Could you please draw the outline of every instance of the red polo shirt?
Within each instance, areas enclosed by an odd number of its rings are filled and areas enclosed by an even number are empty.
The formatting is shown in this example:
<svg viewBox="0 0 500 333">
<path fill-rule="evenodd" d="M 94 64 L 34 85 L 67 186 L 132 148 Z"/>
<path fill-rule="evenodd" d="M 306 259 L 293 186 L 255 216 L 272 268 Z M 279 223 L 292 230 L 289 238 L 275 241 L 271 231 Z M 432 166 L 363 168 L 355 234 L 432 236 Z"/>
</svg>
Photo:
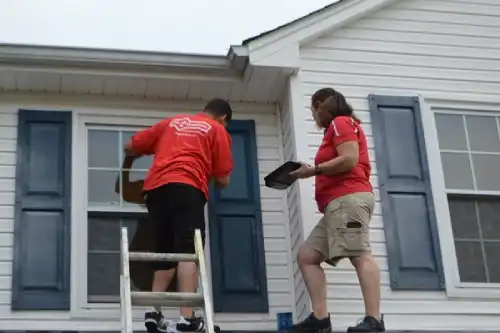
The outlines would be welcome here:
<svg viewBox="0 0 500 333">
<path fill-rule="evenodd" d="M 316 165 L 329 161 L 339 156 L 336 149 L 339 144 L 349 141 L 357 141 L 359 148 L 359 159 L 357 164 L 353 169 L 348 172 L 339 174 L 331 175 L 322 174 L 315 177 L 315 196 L 319 211 L 322 213 L 330 201 L 342 196 L 358 192 L 372 192 L 373 190 L 369 179 L 371 171 L 366 138 L 363 130 L 359 124 L 350 117 L 344 116 L 338 116 L 332 121 L 330 125 L 325 131 L 323 140 L 319 148 L 314 161 Z"/>
<path fill-rule="evenodd" d="M 136 153 L 143 155 L 154 155 L 153 163 L 145 179 L 143 190 L 147 191 L 169 183 L 183 183 L 199 188 L 208 199 L 208 184 L 211 177 L 225 177 L 231 173 L 233 166 L 230 135 L 223 126 L 203 113 L 193 115 L 180 115 L 166 119 L 144 130 L 137 133 L 131 138 L 132 148 Z"/>
</svg>

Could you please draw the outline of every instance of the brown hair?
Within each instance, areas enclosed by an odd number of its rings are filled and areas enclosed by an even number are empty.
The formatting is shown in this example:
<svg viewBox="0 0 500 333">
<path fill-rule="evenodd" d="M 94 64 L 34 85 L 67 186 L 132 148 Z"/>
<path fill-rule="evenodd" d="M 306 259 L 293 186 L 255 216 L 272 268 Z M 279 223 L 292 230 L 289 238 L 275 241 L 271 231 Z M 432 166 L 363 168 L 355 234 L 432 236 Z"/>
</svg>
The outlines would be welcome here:
<svg viewBox="0 0 500 333">
<path fill-rule="evenodd" d="M 326 111 L 334 118 L 338 116 L 348 116 L 354 119 L 357 123 L 361 123 L 361 120 L 355 116 L 352 106 L 347 102 L 345 98 L 340 92 L 336 91 L 332 88 L 323 88 L 316 91 L 311 98 L 311 103 L 313 108 L 317 108 L 323 111 Z"/>
</svg>

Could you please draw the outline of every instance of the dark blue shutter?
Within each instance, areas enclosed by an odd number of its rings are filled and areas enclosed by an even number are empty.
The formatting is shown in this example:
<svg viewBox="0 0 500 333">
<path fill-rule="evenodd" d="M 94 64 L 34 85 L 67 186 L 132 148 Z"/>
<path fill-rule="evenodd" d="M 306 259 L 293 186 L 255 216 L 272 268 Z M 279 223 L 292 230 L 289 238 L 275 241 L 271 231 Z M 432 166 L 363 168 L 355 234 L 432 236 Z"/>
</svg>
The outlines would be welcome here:
<svg viewBox="0 0 500 333">
<path fill-rule="evenodd" d="M 231 177 L 230 185 L 221 191 L 211 188 L 211 195 L 209 201 L 209 224 L 211 259 L 211 266 L 214 302 L 214 308 L 216 312 L 256 312 L 267 313 L 269 309 L 268 300 L 263 231 L 261 213 L 258 162 L 254 121 L 235 121 L 231 122 L 229 129 L 232 139 L 232 151 L 234 162 L 234 167 Z"/>
<path fill-rule="evenodd" d="M 379 186 L 390 275 L 390 282 L 392 289 L 405 290 L 439 290 L 444 288 L 444 283 L 438 233 L 432 194 L 419 100 L 417 97 L 395 97 L 370 95 L 369 99 L 378 174 Z"/>
<path fill-rule="evenodd" d="M 28 111 L 20 109 L 18 121 L 17 163 L 16 174 L 16 191 L 12 299 L 12 309 L 17 310 L 67 310 L 70 306 L 70 210 L 71 188 L 71 112 Z"/>
</svg>

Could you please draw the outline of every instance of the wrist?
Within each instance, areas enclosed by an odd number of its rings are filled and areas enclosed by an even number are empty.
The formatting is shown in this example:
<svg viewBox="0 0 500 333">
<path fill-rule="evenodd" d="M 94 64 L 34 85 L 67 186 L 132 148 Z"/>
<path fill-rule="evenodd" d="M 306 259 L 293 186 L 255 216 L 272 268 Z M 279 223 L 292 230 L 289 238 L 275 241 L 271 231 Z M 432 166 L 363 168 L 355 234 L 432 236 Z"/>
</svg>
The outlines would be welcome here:
<svg viewBox="0 0 500 333">
<path fill-rule="evenodd" d="M 324 172 L 320 164 L 318 164 L 314 166 L 314 175 L 320 175 L 324 173 Z"/>
</svg>

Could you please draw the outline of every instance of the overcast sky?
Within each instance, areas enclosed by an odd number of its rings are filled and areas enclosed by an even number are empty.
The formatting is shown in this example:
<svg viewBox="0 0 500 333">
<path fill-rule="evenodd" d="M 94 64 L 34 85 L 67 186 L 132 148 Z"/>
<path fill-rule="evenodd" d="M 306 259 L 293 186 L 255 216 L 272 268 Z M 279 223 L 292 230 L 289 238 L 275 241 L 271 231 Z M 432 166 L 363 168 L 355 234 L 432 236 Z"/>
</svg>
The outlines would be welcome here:
<svg viewBox="0 0 500 333">
<path fill-rule="evenodd" d="M 40 44 L 162 51 L 214 54 L 225 54 L 230 44 L 240 44 L 242 40 L 307 14 L 330 3 L 335 0 L 102 0 L 0 0 L 0 43 Z"/>
</svg>

